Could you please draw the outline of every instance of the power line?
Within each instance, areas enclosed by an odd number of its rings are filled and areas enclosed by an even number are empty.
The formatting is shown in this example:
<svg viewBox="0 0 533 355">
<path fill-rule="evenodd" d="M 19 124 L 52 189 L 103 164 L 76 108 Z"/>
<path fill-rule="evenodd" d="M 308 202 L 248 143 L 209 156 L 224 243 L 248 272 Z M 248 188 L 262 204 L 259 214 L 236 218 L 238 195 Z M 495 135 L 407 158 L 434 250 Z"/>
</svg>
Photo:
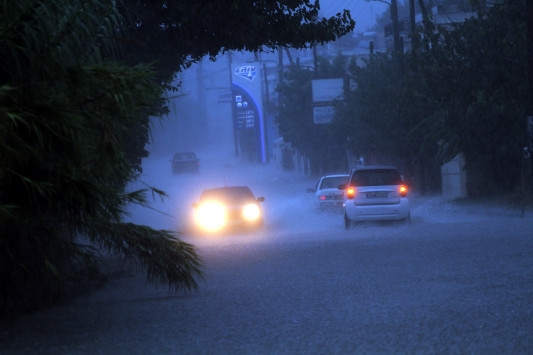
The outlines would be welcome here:
<svg viewBox="0 0 533 355">
<path fill-rule="evenodd" d="M 337 5 L 335 5 L 339 0 L 334 0 L 334 2 L 328 2 L 328 4 L 327 8 L 321 8 L 320 12 L 327 16 L 330 16 L 331 10 L 333 8 L 337 8 Z M 335 13 L 334 11 L 333 13 Z"/>
<path fill-rule="evenodd" d="M 366 3 L 359 13 L 356 15 L 354 17 L 355 20 L 359 19 L 363 13 L 367 10 L 369 5 L 370 5 L 370 2 L 366 2 Z"/>
<path fill-rule="evenodd" d="M 333 2 L 329 2 L 322 12 L 324 16 L 331 16 L 342 11 L 346 9 L 350 11 L 353 19 L 358 23 L 362 18 L 366 17 L 365 14 L 371 4 L 369 0 L 360 0 L 356 1 L 352 0 L 334 0 Z M 371 13 L 374 14 L 373 10 Z M 374 20 L 374 18 L 371 19 Z"/>
</svg>

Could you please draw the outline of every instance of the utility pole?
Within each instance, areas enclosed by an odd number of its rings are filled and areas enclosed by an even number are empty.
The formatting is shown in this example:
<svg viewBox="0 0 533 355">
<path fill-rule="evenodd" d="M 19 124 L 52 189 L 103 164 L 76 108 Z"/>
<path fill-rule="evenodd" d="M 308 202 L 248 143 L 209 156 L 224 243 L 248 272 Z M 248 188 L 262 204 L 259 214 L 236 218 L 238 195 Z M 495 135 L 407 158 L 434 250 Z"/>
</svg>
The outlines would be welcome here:
<svg viewBox="0 0 533 355">
<path fill-rule="evenodd" d="M 527 114 L 529 116 L 533 116 L 533 4 L 531 1 L 527 1 L 526 9 L 527 27 L 527 65 L 527 79 L 528 86 L 527 93 L 527 103 L 528 101 Z"/>
<path fill-rule="evenodd" d="M 314 78 L 317 78 L 318 74 L 318 64 L 317 53 L 316 44 L 317 43 L 313 44 L 313 58 L 314 66 L 313 70 Z"/>
<path fill-rule="evenodd" d="M 425 5 L 423 1 L 424 0 L 418 0 L 418 1 L 421 11 L 423 18 L 423 22 L 425 26 L 427 21 L 428 22 L 429 22 L 429 18 L 427 10 Z"/>
<path fill-rule="evenodd" d="M 231 94 L 231 100 L 230 104 L 231 104 L 232 119 L 233 133 L 234 145 L 235 153 L 235 157 L 239 158 L 239 146 L 238 142 L 237 129 L 235 120 L 234 103 L 234 96 L 232 86 L 232 59 L 231 52 L 228 52 L 228 61 L 229 83 L 229 87 Z"/>
<path fill-rule="evenodd" d="M 394 44 L 393 58 L 397 67 L 399 75 L 399 79 L 397 82 L 398 87 L 403 79 L 403 49 L 402 38 L 400 38 L 399 29 L 398 13 L 397 0 L 391 0 L 390 7 L 390 11 L 391 15 Z"/>
<path fill-rule="evenodd" d="M 289 48 L 285 48 L 286 53 L 287 57 L 289 60 L 290 65 L 293 66 L 294 66 L 294 62 L 292 58 L 291 52 L 290 52 Z"/>
<path fill-rule="evenodd" d="M 533 5 L 531 1 L 526 1 L 527 38 L 526 42 L 527 60 L 527 84 L 528 82 L 527 97 L 526 138 L 526 146 L 524 147 L 522 163 L 522 207 L 522 217 L 525 217 L 525 209 L 527 204 L 531 199 L 531 189 L 533 182 L 533 169 L 531 159 L 532 161 L 533 145 Z"/>
<path fill-rule="evenodd" d="M 393 34 L 394 42 L 394 51 L 397 53 L 401 52 L 400 51 L 400 47 L 399 28 L 398 15 L 397 0 L 391 0 L 390 7 Z"/>
<path fill-rule="evenodd" d="M 400 74 L 403 81 L 404 71 L 404 47 L 403 36 L 400 36 L 399 40 L 400 44 L 399 61 L 400 70 Z"/>
<path fill-rule="evenodd" d="M 267 67 L 265 63 L 263 63 L 264 88 L 265 92 L 264 97 L 266 101 L 263 106 L 263 118 L 264 116 L 263 123 L 264 140 L 265 152 L 265 162 L 269 162 L 270 159 L 269 154 L 268 146 L 267 121 L 271 116 L 271 106 L 269 89 L 268 80 L 268 76 Z"/>
<path fill-rule="evenodd" d="M 197 91 L 199 107 L 199 121 L 201 129 L 207 130 L 207 121 L 206 98 L 206 88 L 205 88 L 203 64 L 202 60 L 200 60 L 197 67 Z"/>
<path fill-rule="evenodd" d="M 417 40 L 419 39 L 415 35 L 416 26 L 415 21 L 415 5 L 414 0 L 409 0 L 410 16 L 410 22 L 411 42 L 411 48 L 413 56 L 417 54 L 416 53 L 418 45 Z"/>
<path fill-rule="evenodd" d="M 279 83 L 282 83 L 283 79 L 283 52 L 281 48 L 279 48 L 278 51 L 278 69 L 279 79 Z M 279 102 L 278 103 L 279 105 Z"/>
</svg>

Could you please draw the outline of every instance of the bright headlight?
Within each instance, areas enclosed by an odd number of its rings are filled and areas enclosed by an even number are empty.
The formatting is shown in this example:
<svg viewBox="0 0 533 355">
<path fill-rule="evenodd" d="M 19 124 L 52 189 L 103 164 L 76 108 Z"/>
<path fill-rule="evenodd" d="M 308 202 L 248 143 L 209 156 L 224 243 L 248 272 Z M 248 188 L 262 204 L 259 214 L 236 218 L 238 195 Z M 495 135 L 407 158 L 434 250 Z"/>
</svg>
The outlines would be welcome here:
<svg viewBox="0 0 533 355">
<path fill-rule="evenodd" d="M 249 221 L 254 221 L 258 219 L 260 217 L 261 213 L 260 208 L 256 205 L 258 204 L 249 204 L 244 206 L 243 211 L 243 218 Z"/>
<path fill-rule="evenodd" d="M 195 217 L 198 225 L 203 228 L 207 230 L 213 231 L 219 229 L 226 224 L 227 218 L 226 210 L 224 206 L 217 202 L 213 201 L 209 201 L 201 204 L 197 208 Z"/>
</svg>

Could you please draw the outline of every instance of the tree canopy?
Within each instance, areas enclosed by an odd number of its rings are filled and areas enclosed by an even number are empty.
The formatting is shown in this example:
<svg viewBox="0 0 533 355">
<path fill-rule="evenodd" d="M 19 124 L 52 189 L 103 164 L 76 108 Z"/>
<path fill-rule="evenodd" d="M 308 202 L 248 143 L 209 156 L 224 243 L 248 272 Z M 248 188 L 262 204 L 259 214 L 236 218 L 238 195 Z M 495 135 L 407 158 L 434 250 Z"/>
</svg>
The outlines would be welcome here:
<svg viewBox="0 0 533 355">
<path fill-rule="evenodd" d="M 460 153 L 465 153 L 468 180 L 467 190 L 471 196 L 482 196 L 512 192 L 519 185 L 522 153 L 526 137 L 527 77 L 525 0 L 505 2 L 488 10 L 480 10 L 476 18 L 469 19 L 450 30 L 430 24 L 412 35 L 418 37 L 416 53 L 406 52 L 402 58 L 389 53 L 376 53 L 362 65 L 351 65 L 345 73 L 357 84 L 357 89 L 346 91 L 344 100 L 338 103 L 336 116 L 324 141 L 341 142 L 356 156 L 375 156 L 380 162 L 398 165 L 414 183 L 417 190 L 423 193 L 440 191 L 440 166 Z M 306 122 L 301 127 L 312 126 L 312 114 L 308 113 L 305 120 L 281 107 L 280 133 L 299 149 L 307 149 L 300 142 L 313 141 L 314 135 L 305 129 L 300 130 L 301 135 L 293 138 L 298 119 Z M 288 77 L 289 81 L 280 85 L 280 101 L 296 100 L 306 94 L 307 106 L 311 105 L 307 87 L 312 75 L 299 74 L 299 85 L 294 85 L 296 78 Z M 292 111 L 301 106 L 300 102 L 293 101 Z M 399 70 L 398 59 L 403 59 L 403 71 Z M 292 85 L 290 90 L 283 89 L 288 85 Z M 320 159 L 315 164 L 324 164 Z"/>
<path fill-rule="evenodd" d="M 355 23 L 347 9 L 331 18 L 318 18 L 319 1 L 299 0 L 284 0 L 280 1 L 266 0 L 253 1 L 245 0 L 156 0 L 152 1 L 140 0 L 123 0 L 119 9 L 125 17 L 125 31 L 132 40 L 129 48 L 135 61 L 142 59 L 142 62 L 156 62 L 160 70 L 167 75 L 187 67 L 192 63 L 207 55 L 213 60 L 220 52 L 233 51 L 245 51 L 256 52 L 269 51 L 281 47 L 305 48 L 317 43 L 321 44 L 332 41 L 352 31 Z"/>
<path fill-rule="evenodd" d="M 83 241 L 88 240 L 98 247 L 127 257 L 143 266 L 149 280 L 159 284 L 167 284 L 171 290 L 189 290 L 198 287 L 197 279 L 202 276 L 202 263 L 193 246 L 181 241 L 177 231 L 154 230 L 149 227 L 123 222 L 128 203 L 147 204 L 147 192 L 165 197 L 164 192 L 152 188 L 126 193 L 126 185 L 137 178 L 149 130 L 149 118 L 163 113 L 166 85 L 174 73 L 206 54 L 213 57 L 221 50 L 263 50 L 270 46 L 307 46 L 310 42 L 331 40 L 353 28 L 353 22 L 347 13 L 332 19 L 313 21 L 319 4 L 297 1 L 174 1 L 92 0 L 66 2 L 62 0 L 0 0 L 0 224 L 0 313 L 15 309 L 36 307 L 53 302 L 65 295 L 70 281 L 78 278 L 96 259 L 94 249 Z"/>
</svg>

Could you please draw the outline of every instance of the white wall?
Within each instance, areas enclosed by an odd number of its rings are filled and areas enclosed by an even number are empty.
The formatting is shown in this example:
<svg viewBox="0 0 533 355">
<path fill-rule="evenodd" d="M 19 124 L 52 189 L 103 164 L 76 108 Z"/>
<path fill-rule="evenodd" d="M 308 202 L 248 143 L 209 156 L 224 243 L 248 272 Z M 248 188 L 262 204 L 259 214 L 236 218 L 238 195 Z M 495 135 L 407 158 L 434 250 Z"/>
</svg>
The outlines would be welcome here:
<svg viewBox="0 0 533 355">
<path fill-rule="evenodd" d="M 443 196 L 449 199 L 461 198 L 467 196 L 466 181 L 467 180 L 466 173 L 464 169 L 465 163 L 465 159 L 463 154 L 461 153 L 447 163 L 446 163 L 441 166 L 442 185 Z"/>
</svg>

